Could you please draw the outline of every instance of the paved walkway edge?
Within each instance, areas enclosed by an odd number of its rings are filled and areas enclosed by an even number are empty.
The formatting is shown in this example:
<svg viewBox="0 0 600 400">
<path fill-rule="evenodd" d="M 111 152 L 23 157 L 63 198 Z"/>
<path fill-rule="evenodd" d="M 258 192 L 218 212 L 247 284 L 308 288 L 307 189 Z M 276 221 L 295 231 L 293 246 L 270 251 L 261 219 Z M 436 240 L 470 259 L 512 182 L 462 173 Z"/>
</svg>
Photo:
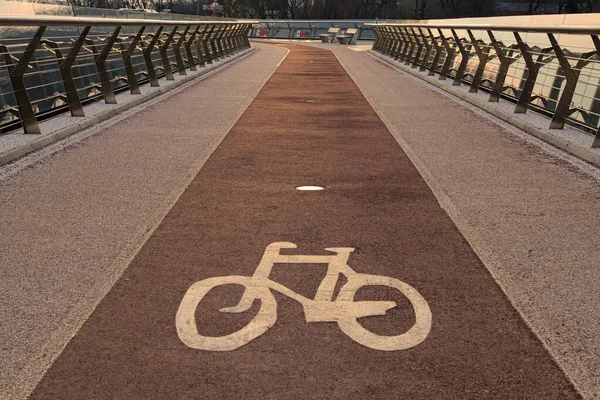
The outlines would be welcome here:
<svg viewBox="0 0 600 400">
<path fill-rule="evenodd" d="M 233 62 L 243 59 L 252 52 L 256 48 L 250 48 L 221 61 L 214 68 L 203 70 L 195 74 L 186 76 L 169 85 L 148 93 L 142 94 L 132 100 L 117 105 L 109 110 L 104 111 L 85 119 L 81 122 L 57 130 L 51 133 L 43 135 L 38 139 L 13 148 L 0 154 L 0 166 L 7 164 L 42 148 L 72 135 L 99 123 L 110 119 L 141 104 L 186 84 L 205 77 L 220 70 L 225 66 Z"/>
<path fill-rule="evenodd" d="M 512 114 L 499 110 L 489 103 L 481 101 L 460 91 L 442 84 L 436 78 L 432 78 L 408 67 L 398 64 L 391 59 L 383 55 L 369 49 L 368 53 L 395 68 L 419 78 L 428 83 L 479 108 L 500 119 L 552 145 L 597 166 L 600 166 L 600 156 L 591 152 L 584 148 L 552 135 L 516 117 Z"/>
</svg>

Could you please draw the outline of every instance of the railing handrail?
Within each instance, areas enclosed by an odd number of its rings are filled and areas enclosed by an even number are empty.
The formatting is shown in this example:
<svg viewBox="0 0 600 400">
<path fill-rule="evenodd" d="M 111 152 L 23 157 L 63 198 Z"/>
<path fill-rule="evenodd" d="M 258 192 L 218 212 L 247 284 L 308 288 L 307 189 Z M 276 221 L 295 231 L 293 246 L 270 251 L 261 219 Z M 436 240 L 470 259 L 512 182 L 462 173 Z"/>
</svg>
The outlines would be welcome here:
<svg viewBox="0 0 600 400">
<path fill-rule="evenodd" d="M 41 16 L 19 15 L 0 15 L 0 26 L 142 26 L 167 26 L 179 25 L 183 26 L 194 25 L 224 25 L 247 24 L 257 24 L 258 20 L 247 20 L 225 21 L 219 20 L 215 21 L 209 20 L 184 20 L 150 19 L 109 18 L 87 17 L 59 16 Z"/>
<path fill-rule="evenodd" d="M 433 21 L 429 23 L 364 23 L 368 26 L 389 26 L 411 28 L 424 28 L 447 29 L 457 29 L 490 31 L 500 31 L 542 33 L 586 34 L 600 34 L 600 25 L 596 26 L 588 25 L 555 26 L 547 25 L 539 25 L 535 26 L 519 24 L 521 25 L 475 24 L 467 24 L 463 23 L 457 24 L 451 24 L 447 23 L 437 24 Z"/>
</svg>

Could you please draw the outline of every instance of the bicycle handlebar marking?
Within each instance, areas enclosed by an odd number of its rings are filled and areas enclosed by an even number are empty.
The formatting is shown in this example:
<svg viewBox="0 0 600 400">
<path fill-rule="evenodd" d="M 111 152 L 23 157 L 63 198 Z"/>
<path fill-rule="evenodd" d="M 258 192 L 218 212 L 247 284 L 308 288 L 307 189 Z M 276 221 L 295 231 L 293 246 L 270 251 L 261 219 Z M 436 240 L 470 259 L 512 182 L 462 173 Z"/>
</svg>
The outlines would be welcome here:
<svg viewBox="0 0 600 400">
<path fill-rule="evenodd" d="M 192 284 L 184 296 L 176 315 L 176 328 L 180 340 L 189 347 L 202 350 L 219 351 L 231 351 L 243 346 L 264 333 L 275 324 L 277 317 L 277 302 L 271 290 L 275 290 L 299 302 L 304 308 L 306 322 L 336 322 L 342 331 L 351 338 L 362 345 L 376 350 L 389 351 L 408 349 L 421 343 L 430 333 L 432 318 L 430 309 L 426 301 L 415 288 L 395 278 L 368 274 L 357 273 L 348 266 L 348 259 L 354 248 L 325 248 L 334 255 L 280 255 L 280 249 L 296 249 L 297 245 L 287 242 L 277 242 L 269 244 L 253 276 L 229 276 L 209 278 Z M 253 320 L 240 330 L 231 334 L 219 337 L 204 336 L 199 333 L 195 315 L 198 305 L 205 295 L 214 287 L 227 284 L 238 284 L 244 286 L 246 290 L 237 306 L 219 309 L 223 313 L 240 313 L 249 310 L 256 298 L 261 300 L 260 310 Z M 396 336 L 381 336 L 368 331 L 356 320 L 365 316 L 385 315 L 387 311 L 397 306 L 395 302 L 387 301 L 354 301 L 354 295 L 362 286 L 385 286 L 397 289 L 411 302 L 415 315 L 415 323 L 407 332 Z M 309 299 L 268 278 L 275 263 L 324 263 L 328 264 L 328 270 L 313 299 Z M 333 294 L 340 274 L 346 275 L 347 280 L 334 301 Z"/>
</svg>

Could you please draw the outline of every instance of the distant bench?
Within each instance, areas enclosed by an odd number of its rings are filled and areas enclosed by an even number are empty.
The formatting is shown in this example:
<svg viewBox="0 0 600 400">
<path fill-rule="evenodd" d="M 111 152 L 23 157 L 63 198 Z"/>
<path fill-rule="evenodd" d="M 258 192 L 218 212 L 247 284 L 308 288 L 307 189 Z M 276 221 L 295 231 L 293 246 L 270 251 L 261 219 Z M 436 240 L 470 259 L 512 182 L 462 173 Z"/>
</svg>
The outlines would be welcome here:
<svg viewBox="0 0 600 400">
<path fill-rule="evenodd" d="M 335 40 L 336 36 L 340 31 L 340 28 L 330 28 L 327 33 L 318 35 L 323 43 L 331 43 Z"/>
<path fill-rule="evenodd" d="M 351 28 L 346 30 L 344 34 L 339 34 L 335 36 L 340 44 L 342 44 L 355 45 L 357 42 L 359 34 L 359 29 Z"/>
</svg>

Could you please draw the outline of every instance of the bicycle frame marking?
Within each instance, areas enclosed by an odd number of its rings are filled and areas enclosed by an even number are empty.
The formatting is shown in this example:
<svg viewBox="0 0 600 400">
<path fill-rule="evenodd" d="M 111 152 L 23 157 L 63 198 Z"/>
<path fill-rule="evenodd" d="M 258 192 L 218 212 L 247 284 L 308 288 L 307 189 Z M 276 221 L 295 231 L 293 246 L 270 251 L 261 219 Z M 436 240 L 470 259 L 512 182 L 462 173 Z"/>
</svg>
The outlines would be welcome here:
<svg viewBox="0 0 600 400">
<path fill-rule="evenodd" d="M 341 330 L 353 339 L 364 346 L 379 350 L 390 351 L 411 348 L 422 342 L 427 336 L 431 328 L 431 312 L 425 299 L 411 286 L 394 278 L 374 275 L 357 273 L 349 267 L 348 260 L 354 248 L 325 248 L 334 255 L 281 255 L 280 250 L 284 248 L 293 249 L 297 247 L 294 243 L 276 242 L 268 246 L 255 272 L 251 277 L 243 276 L 233 276 L 210 278 L 195 283 L 189 288 L 180 305 L 176 318 L 176 325 L 179 338 L 188 346 L 197 349 L 217 351 L 230 351 L 243 346 L 264 333 L 275 324 L 277 317 L 277 303 L 270 290 L 275 290 L 299 302 L 304 308 L 306 322 L 337 322 Z M 240 284 L 246 288 L 238 305 L 219 309 L 223 313 L 240 313 L 249 310 L 255 299 L 261 299 L 261 307 L 257 315 L 247 326 L 236 332 L 222 337 L 211 337 L 203 336 L 198 333 L 195 312 L 199 303 L 209 290 L 216 286 L 225 284 Z M 368 331 L 357 322 L 358 318 L 385 314 L 389 310 L 396 307 L 396 303 L 389 301 L 353 301 L 354 295 L 359 288 L 366 285 L 388 286 L 399 290 L 411 301 L 416 317 L 415 325 L 403 334 L 395 336 L 381 336 Z M 273 264 L 328 264 L 327 274 L 320 284 L 314 298 L 310 299 L 299 294 L 269 278 Z M 340 274 L 346 275 L 348 281 L 341 289 L 334 301 L 333 296 Z"/>
</svg>

